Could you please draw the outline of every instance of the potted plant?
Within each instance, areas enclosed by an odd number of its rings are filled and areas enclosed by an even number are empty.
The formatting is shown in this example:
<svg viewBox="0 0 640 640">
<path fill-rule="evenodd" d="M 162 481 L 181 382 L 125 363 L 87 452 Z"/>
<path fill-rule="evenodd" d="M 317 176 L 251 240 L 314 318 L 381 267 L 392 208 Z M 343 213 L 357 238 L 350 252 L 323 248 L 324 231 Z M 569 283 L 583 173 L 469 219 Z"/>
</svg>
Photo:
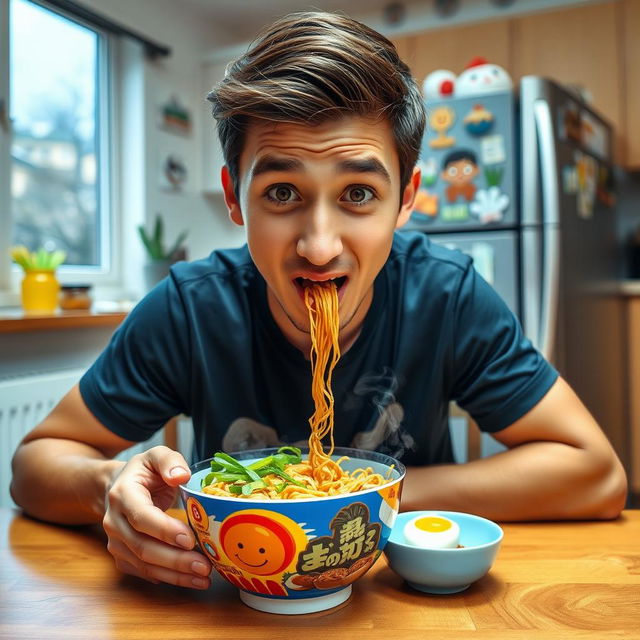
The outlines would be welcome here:
<svg viewBox="0 0 640 640">
<path fill-rule="evenodd" d="M 147 253 L 148 261 L 144 268 L 145 282 L 147 291 L 169 274 L 169 266 L 180 259 L 184 259 L 186 255 L 184 244 L 188 231 L 181 232 L 171 246 L 167 249 L 164 236 L 164 224 L 161 216 L 157 213 L 153 228 L 150 234 L 142 224 L 137 227 L 139 234 Z"/>
<path fill-rule="evenodd" d="M 11 252 L 12 259 L 23 268 L 24 276 L 21 286 L 21 300 L 23 309 L 27 312 L 42 313 L 52 313 L 58 307 L 58 297 L 60 289 L 60 284 L 56 276 L 56 268 L 63 263 L 67 254 L 61 250 L 49 252 L 43 248 L 31 252 L 23 245 L 12 247 Z"/>
</svg>

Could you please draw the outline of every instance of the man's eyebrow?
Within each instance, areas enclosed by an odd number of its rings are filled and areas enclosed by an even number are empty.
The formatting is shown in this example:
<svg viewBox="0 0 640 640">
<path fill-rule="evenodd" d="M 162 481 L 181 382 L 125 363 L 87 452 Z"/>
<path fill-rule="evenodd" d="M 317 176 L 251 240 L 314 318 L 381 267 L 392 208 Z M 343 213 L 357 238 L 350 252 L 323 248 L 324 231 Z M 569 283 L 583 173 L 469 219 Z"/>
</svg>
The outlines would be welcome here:
<svg viewBox="0 0 640 640">
<path fill-rule="evenodd" d="M 369 158 L 341 160 L 337 166 L 339 171 L 354 173 L 373 173 L 378 175 L 384 179 L 387 183 L 391 183 L 391 178 L 385 166 L 381 161 L 374 157 Z"/>
<path fill-rule="evenodd" d="M 303 163 L 297 159 L 289 158 L 279 158 L 272 155 L 265 155 L 258 160 L 254 166 L 251 173 L 253 177 L 269 172 L 286 172 L 300 170 L 303 168 Z"/>
</svg>

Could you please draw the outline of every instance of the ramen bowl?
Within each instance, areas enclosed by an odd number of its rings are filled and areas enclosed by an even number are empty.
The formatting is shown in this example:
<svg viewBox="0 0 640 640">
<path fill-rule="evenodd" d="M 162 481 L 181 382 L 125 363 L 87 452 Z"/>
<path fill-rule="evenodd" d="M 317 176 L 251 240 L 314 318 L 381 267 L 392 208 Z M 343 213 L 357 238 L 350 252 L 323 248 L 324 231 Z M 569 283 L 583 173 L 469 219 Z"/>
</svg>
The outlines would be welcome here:
<svg viewBox="0 0 640 640">
<path fill-rule="evenodd" d="M 290 614 L 312 613 L 338 606 L 349 598 L 353 583 L 364 575 L 380 556 L 390 535 L 398 512 L 405 467 L 395 459 L 380 453 L 335 447 L 332 458 L 349 457 L 340 464 L 345 472 L 367 467 L 389 479 L 384 484 L 367 490 L 327 497 L 298 499 L 269 499 L 211 495 L 201 491 L 201 481 L 210 471 L 211 458 L 191 466 L 192 477 L 180 490 L 188 520 L 200 547 L 220 576 L 237 587 L 242 601 L 252 608 L 271 613 Z M 230 454 L 244 465 L 276 453 L 277 449 L 271 448 Z"/>
<path fill-rule="evenodd" d="M 451 594 L 465 590 L 473 583 L 488 573 L 497 555 L 503 536 L 502 528 L 492 521 L 472 514 L 448 511 L 415 511 L 399 513 L 384 552 L 391 568 L 413 588 L 430 594 Z M 430 517 L 434 516 L 446 518 L 456 524 L 459 531 L 458 548 L 425 548 L 409 542 L 405 536 L 405 527 L 420 516 Z"/>
</svg>

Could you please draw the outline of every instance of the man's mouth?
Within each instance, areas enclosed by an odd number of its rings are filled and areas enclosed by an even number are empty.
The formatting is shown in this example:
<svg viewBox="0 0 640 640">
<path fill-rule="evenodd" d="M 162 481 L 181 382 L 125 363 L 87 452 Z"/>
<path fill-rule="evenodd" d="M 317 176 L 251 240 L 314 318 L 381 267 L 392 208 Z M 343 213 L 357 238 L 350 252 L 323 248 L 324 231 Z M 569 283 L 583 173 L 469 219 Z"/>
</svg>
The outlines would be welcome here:
<svg viewBox="0 0 640 640">
<path fill-rule="evenodd" d="M 294 283 L 299 294 L 304 301 L 304 291 L 307 287 L 316 285 L 321 286 L 329 286 L 330 282 L 336 286 L 339 300 L 341 299 L 348 277 L 346 276 L 319 280 L 302 277 L 298 277 L 294 279 Z"/>
</svg>

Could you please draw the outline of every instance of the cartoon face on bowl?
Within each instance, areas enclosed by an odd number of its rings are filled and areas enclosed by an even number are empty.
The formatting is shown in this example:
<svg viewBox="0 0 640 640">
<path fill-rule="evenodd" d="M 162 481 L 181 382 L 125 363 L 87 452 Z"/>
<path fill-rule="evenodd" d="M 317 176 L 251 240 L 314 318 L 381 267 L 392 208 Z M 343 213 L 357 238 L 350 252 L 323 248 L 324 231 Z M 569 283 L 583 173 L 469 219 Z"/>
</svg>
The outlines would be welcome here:
<svg viewBox="0 0 640 640">
<path fill-rule="evenodd" d="M 222 524 L 220 530 L 220 544 L 227 558 L 241 570 L 257 575 L 272 575 L 281 573 L 291 565 L 296 556 L 296 548 L 306 540 L 305 534 L 295 522 L 272 512 L 261 510 L 250 510 L 228 517 Z"/>
<path fill-rule="evenodd" d="M 193 466 L 193 477 L 188 484 L 180 488 L 188 519 L 200 546 L 220 575 L 240 589 L 241 600 L 255 608 L 280 613 L 298 613 L 316 611 L 335 606 L 349 597 L 352 583 L 362 577 L 379 557 L 389 536 L 399 509 L 400 493 L 404 471 L 402 464 L 381 454 L 351 450 L 336 450 L 336 458 L 347 454 L 350 459 L 341 464 L 348 470 L 370 466 L 389 477 L 389 481 L 383 485 L 355 493 L 316 498 L 289 500 L 252 499 L 212 495 L 199 491 L 200 479 L 208 470 L 208 460 Z M 246 452 L 247 461 L 258 459 L 269 449 L 258 452 Z M 354 456 L 370 455 L 369 459 L 359 459 Z M 245 454 L 233 454 L 239 458 Z"/>
</svg>

